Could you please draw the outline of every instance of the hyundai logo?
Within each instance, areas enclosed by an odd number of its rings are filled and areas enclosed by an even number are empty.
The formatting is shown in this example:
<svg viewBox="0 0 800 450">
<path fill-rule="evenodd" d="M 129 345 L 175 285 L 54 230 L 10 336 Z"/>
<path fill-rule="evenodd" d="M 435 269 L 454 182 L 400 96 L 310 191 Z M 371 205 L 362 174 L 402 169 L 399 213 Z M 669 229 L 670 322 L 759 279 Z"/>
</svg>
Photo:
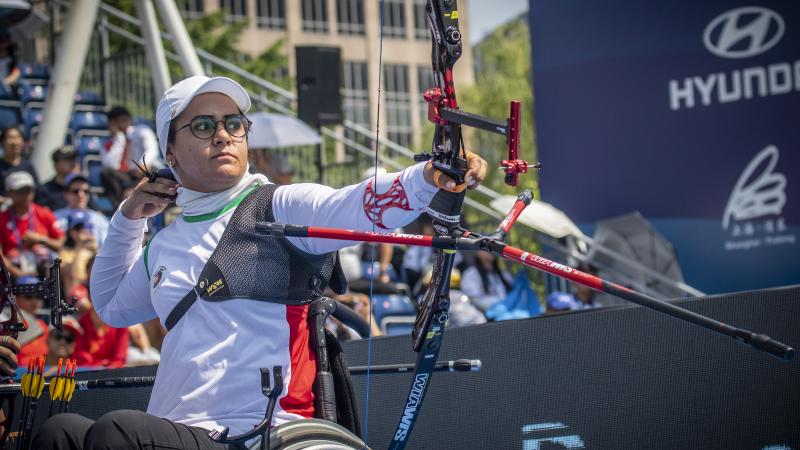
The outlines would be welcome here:
<svg viewBox="0 0 800 450">
<path fill-rule="evenodd" d="M 766 8 L 754 6 L 747 6 L 733 9 L 721 14 L 711 21 L 704 31 L 703 40 L 706 47 L 710 52 L 720 57 L 737 59 L 751 57 L 765 52 L 777 44 L 782 37 L 785 29 L 784 20 L 774 11 Z"/>
</svg>

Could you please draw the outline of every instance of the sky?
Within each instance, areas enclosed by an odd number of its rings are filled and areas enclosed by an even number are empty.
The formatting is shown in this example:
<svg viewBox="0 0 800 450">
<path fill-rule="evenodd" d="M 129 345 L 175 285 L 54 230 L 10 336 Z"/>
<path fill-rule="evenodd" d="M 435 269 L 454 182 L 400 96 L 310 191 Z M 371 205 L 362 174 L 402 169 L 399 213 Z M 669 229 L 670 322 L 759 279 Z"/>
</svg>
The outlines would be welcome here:
<svg viewBox="0 0 800 450">
<path fill-rule="evenodd" d="M 466 0 L 468 4 L 468 11 L 470 23 L 470 44 L 475 44 L 488 34 L 495 28 L 511 19 L 516 17 L 523 12 L 528 10 L 529 0 Z"/>
</svg>

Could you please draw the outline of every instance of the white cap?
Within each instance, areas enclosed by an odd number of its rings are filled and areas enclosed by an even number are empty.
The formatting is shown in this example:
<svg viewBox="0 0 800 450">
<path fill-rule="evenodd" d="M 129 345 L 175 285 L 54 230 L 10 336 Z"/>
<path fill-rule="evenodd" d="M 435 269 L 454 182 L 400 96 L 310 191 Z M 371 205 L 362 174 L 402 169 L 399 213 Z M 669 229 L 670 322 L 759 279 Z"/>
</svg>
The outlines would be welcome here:
<svg viewBox="0 0 800 450">
<path fill-rule="evenodd" d="M 236 104 L 242 113 L 246 113 L 250 109 L 251 103 L 250 97 L 242 86 L 232 79 L 225 77 L 217 77 L 211 78 L 201 75 L 197 75 L 185 79 L 175 84 L 165 91 L 159 102 L 156 113 L 156 128 L 162 156 L 166 159 L 167 144 L 170 125 L 171 121 L 181 113 L 197 95 L 205 93 L 221 93 L 231 98 Z"/>
<path fill-rule="evenodd" d="M 28 172 L 22 171 L 15 171 L 8 175 L 5 179 L 5 188 L 6 192 L 14 191 L 20 189 L 24 187 L 34 187 L 35 183 L 32 176 Z"/>
</svg>

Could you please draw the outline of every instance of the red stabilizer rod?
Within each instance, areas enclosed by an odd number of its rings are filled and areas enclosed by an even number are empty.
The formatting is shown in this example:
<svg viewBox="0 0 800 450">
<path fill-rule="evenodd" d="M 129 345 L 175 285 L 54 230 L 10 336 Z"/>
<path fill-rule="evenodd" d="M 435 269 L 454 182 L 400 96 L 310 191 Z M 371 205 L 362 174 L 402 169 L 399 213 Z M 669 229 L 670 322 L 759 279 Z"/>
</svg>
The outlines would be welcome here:
<svg viewBox="0 0 800 450">
<path fill-rule="evenodd" d="M 473 239 L 394 233 L 388 233 L 366 232 L 333 228 L 289 225 L 265 222 L 255 224 L 255 230 L 276 237 L 287 237 L 318 238 L 351 241 L 387 243 L 448 249 L 477 249 L 477 240 Z"/>
<path fill-rule="evenodd" d="M 632 302 L 726 335 L 787 361 L 794 358 L 794 349 L 763 334 L 758 334 L 726 324 L 682 308 L 667 302 L 642 294 L 625 287 L 506 244 L 490 237 L 483 237 L 465 230 L 462 233 L 464 238 L 368 232 L 320 227 L 309 227 L 262 222 L 256 224 L 255 230 L 272 237 L 287 237 L 318 238 L 367 242 L 380 242 L 469 251 L 479 250 L 486 251 L 588 287 L 598 291 L 607 293 Z"/>
<path fill-rule="evenodd" d="M 514 204 L 496 230 L 490 237 L 501 240 L 505 240 L 511 228 L 525 208 L 532 202 L 532 193 L 530 189 L 525 189 L 518 197 Z"/>
</svg>

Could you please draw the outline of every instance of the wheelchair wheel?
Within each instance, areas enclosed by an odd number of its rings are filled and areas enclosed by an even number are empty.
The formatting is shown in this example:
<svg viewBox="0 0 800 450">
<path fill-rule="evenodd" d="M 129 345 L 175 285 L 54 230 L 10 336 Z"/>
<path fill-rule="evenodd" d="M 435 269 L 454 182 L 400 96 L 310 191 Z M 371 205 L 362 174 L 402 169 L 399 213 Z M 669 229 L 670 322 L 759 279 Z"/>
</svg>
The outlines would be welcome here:
<svg viewBox="0 0 800 450">
<path fill-rule="evenodd" d="M 270 444 L 270 450 L 370 450 L 362 440 L 340 425 L 326 420 L 318 419 L 303 419 L 289 422 L 282 424 L 271 431 Z M 260 442 L 256 442 L 250 446 L 250 450 L 259 449 Z"/>
</svg>

